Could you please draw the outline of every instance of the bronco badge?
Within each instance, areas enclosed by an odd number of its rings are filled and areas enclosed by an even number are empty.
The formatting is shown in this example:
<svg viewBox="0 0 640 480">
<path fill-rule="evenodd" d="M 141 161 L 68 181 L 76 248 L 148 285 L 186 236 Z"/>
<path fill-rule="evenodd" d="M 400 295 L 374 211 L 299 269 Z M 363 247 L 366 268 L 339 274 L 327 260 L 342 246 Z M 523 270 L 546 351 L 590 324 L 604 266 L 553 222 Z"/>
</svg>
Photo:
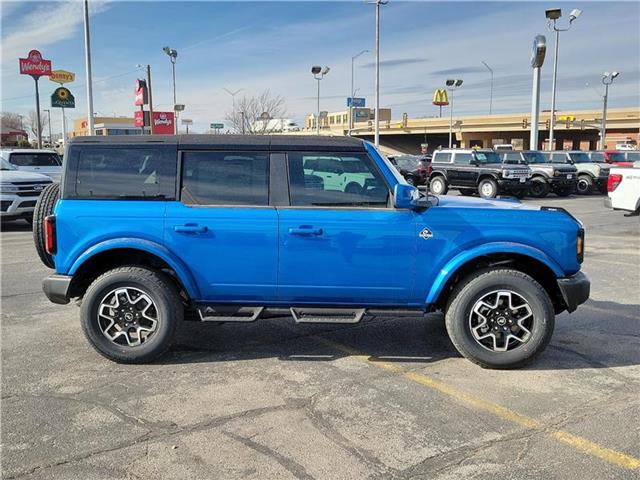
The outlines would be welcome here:
<svg viewBox="0 0 640 480">
<path fill-rule="evenodd" d="M 432 238 L 433 234 L 429 229 L 425 227 L 419 234 L 420 237 L 425 240 Z"/>
</svg>

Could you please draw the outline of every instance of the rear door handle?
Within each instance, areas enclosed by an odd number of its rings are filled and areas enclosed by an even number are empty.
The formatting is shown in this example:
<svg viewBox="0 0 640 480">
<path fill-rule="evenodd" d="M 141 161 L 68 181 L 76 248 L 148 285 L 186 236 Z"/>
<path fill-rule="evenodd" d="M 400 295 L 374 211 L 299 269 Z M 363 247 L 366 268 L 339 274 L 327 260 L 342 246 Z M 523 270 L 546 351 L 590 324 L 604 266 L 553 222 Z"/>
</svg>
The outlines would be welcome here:
<svg viewBox="0 0 640 480">
<path fill-rule="evenodd" d="M 174 225 L 174 231 L 180 233 L 204 233 L 208 231 L 208 227 L 195 224 L 187 224 L 183 225 Z"/>
<path fill-rule="evenodd" d="M 289 234 L 296 235 L 307 236 L 311 236 L 313 235 L 318 236 L 323 234 L 323 229 L 319 228 L 315 228 L 311 226 L 302 226 L 297 228 L 293 227 L 289 228 Z"/>
</svg>

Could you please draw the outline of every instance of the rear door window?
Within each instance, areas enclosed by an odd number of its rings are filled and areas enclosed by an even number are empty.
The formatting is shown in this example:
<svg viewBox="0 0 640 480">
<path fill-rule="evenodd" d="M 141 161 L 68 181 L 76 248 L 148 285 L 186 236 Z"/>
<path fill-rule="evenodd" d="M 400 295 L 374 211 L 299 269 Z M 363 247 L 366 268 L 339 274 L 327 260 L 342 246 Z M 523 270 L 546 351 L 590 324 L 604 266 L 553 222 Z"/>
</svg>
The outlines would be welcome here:
<svg viewBox="0 0 640 480">
<path fill-rule="evenodd" d="M 246 153 L 240 152 L 184 152 L 183 156 L 181 201 L 186 204 L 203 205 L 230 205 L 267 206 L 269 202 L 269 153 L 253 152 Z"/>
<path fill-rule="evenodd" d="M 503 155 L 504 163 L 507 164 L 519 164 L 521 160 L 520 157 L 520 153 L 517 153 L 514 152 L 510 153 L 506 153 Z"/>
<path fill-rule="evenodd" d="M 449 163 L 451 160 L 451 153 L 449 152 L 436 152 L 433 157 L 432 162 L 435 163 Z"/>
<path fill-rule="evenodd" d="M 72 190 L 76 198 L 95 199 L 175 199 L 177 160 L 175 147 L 128 147 L 91 147 L 78 148 L 71 157 L 73 159 L 70 168 L 76 171 L 75 180 Z"/>
<path fill-rule="evenodd" d="M 468 165 L 470 164 L 473 157 L 471 153 L 463 153 L 457 152 L 455 155 L 454 159 L 454 163 L 459 164 Z"/>
</svg>

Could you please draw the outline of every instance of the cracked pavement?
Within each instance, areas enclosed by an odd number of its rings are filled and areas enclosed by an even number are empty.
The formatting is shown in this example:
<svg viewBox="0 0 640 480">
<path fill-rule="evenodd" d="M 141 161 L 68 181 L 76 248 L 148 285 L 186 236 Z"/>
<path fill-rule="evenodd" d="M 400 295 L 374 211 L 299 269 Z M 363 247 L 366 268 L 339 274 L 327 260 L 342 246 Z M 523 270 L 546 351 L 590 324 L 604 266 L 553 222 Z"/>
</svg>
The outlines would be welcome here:
<svg viewBox="0 0 640 480">
<path fill-rule="evenodd" d="M 289 318 L 261 320 L 252 324 L 203 324 L 189 321 L 180 326 L 176 344 L 165 358 L 151 365 L 117 365 L 96 354 L 82 336 L 76 305 L 51 305 L 41 292 L 40 281 L 49 272 L 37 259 L 28 227 L 20 222 L 4 224 L 0 239 L 2 258 L 2 396 L 1 403 L 2 479 L 440 479 L 633 479 L 640 474 L 553 439 L 547 432 L 558 429 L 640 459 L 640 297 L 640 226 L 637 219 L 604 209 L 602 196 L 562 199 L 553 197 L 532 203 L 565 207 L 585 223 L 587 230 L 585 271 L 592 281 L 592 299 L 575 313 L 559 315 L 551 345 L 533 365 L 518 371 L 485 371 L 461 358 L 448 340 L 440 314 L 417 318 L 370 318 L 360 324 L 340 326 L 297 325 Z M 544 428 L 528 429 L 371 364 L 376 361 L 390 363 L 537 420 Z M 363 362 L 318 337 L 370 356 Z"/>
</svg>

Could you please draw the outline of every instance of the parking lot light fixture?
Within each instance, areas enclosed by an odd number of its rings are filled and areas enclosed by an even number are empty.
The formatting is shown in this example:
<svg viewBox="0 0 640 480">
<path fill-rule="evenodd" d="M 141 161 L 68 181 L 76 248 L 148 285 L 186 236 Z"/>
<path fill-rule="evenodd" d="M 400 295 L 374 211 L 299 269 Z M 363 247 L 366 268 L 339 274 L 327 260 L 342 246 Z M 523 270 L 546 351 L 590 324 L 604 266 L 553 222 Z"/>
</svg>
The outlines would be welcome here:
<svg viewBox="0 0 640 480">
<path fill-rule="evenodd" d="M 449 92 L 449 102 L 450 114 L 449 137 L 449 148 L 452 148 L 453 142 L 453 92 L 463 84 L 463 79 L 448 79 L 444 82 Z"/>
<path fill-rule="evenodd" d="M 374 84 L 375 96 L 374 107 L 375 111 L 374 126 L 374 143 L 376 147 L 379 146 L 379 121 L 380 99 L 380 6 L 388 4 L 388 0 L 374 0 L 367 2 L 375 4 L 375 80 Z"/>
<path fill-rule="evenodd" d="M 315 65 L 311 67 L 311 72 L 317 81 L 317 105 L 316 128 L 316 134 L 320 136 L 320 80 L 322 80 L 325 75 L 329 73 L 330 69 L 331 68 L 327 66 L 323 67 Z"/>
<path fill-rule="evenodd" d="M 554 61 L 552 83 L 552 95 L 551 102 L 550 121 L 548 143 L 548 150 L 554 150 L 554 132 L 555 124 L 556 102 L 557 70 L 559 46 L 559 34 L 563 31 L 568 31 L 573 23 L 582 13 L 582 11 L 578 9 L 573 9 L 570 14 L 569 18 L 569 22 L 566 28 L 559 28 L 556 21 L 563 15 L 561 9 L 550 9 L 545 11 L 545 15 L 548 20 L 548 25 L 549 29 L 555 32 L 555 44 Z"/>
<path fill-rule="evenodd" d="M 492 113 L 492 104 L 493 90 L 494 76 L 494 72 L 492 68 L 484 61 L 480 61 L 486 68 L 490 73 L 490 89 L 489 110 L 489 115 L 493 114 Z"/>
<path fill-rule="evenodd" d="M 606 119 L 607 115 L 608 95 L 609 87 L 613 82 L 615 78 L 619 75 L 619 72 L 614 71 L 613 73 L 605 72 L 602 76 L 602 82 L 605 87 L 603 98 L 603 109 L 600 132 L 600 149 L 603 150 L 606 148 L 605 140 L 606 132 Z"/>
<path fill-rule="evenodd" d="M 176 50 L 166 46 L 162 50 L 169 56 L 172 66 L 173 91 L 174 129 L 175 134 L 179 133 L 178 132 L 178 112 L 175 108 L 176 103 L 177 105 L 176 94 L 176 81 L 175 66 L 178 54 Z"/>
<path fill-rule="evenodd" d="M 362 55 L 370 51 L 365 49 L 355 55 L 351 57 L 351 87 L 349 96 L 352 98 L 356 96 L 356 90 L 354 84 L 354 64 L 356 59 Z M 348 134 L 350 135 L 354 124 L 353 119 L 353 107 L 351 104 L 349 107 L 349 113 Z"/>
</svg>

